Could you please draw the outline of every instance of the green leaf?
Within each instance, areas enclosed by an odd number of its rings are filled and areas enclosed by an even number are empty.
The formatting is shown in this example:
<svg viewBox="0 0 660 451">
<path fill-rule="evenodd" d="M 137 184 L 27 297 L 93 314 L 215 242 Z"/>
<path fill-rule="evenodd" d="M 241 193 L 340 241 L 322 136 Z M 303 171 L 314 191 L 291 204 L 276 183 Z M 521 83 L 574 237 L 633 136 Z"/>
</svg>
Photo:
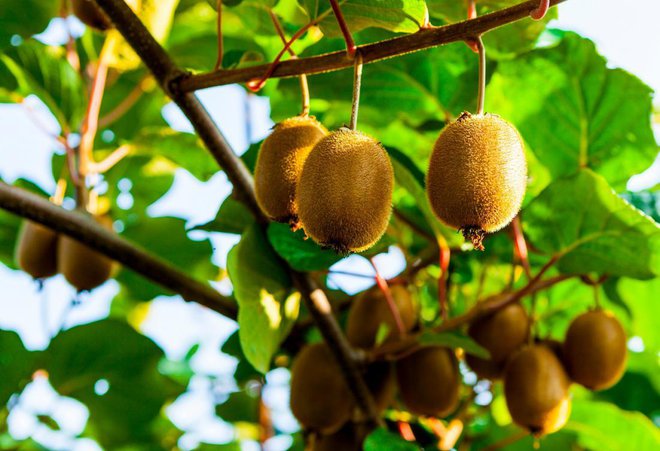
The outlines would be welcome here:
<svg viewBox="0 0 660 451">
<path fill-rule="evenodd" d="M 471 338 L 463 333 L 457 332 L 435 333 L 428 331 L 424 331 L 420 337 L 419 343 L 423 345 L 435 345 L 448 347 L 452 349 L 463 348 L 466 353 L 482 358 L 487 359 L 490 357 L 489 352 L 484 348 L 478 344 Z"/>
<path fill-rule="evenodd" d="M 525 140 L 543 164 L 548 167 L 554 178 L 574 173 L 581 167 L 588 167 L 600 174 L 616 189 L 622 189 L 632 175 L 642 172 L 654 161 L 658 151 L 651 127 L 652 91 L 637 78 L 622 70 L 608 68 L 605 59 L 597 53 L 593 42 L 568 32 L 557 46 L 532 52 L 513 61 L 500 63 L 488 86 L 487 111 L 499 114 L 516 125 Z"/>
<path fill-rule="evenodd" d="M 52 18 L 57 16 L 58 11 L 60 7 L 60 3 L 52 0 L 3 0 L 2 7 L 4 14 L 0 15 L 0 49 L 9 45 L 10 39 L 15 35 L 27 38 L 44 30 L 47 26 Z"/>
<path fill-rule="evenodd" d="M 258 370 L 265 374 L 269 370 L 271 359 L 277 351 L 281 342 L 287 335 L 298 315 L 300 296 L 297 292 L 291 293 L 291 282 L 281 262 L 268 243 L 267 239 L 256 224 L 249 227 L 244 233 L 240 242 L 230 251 L 227 261 L 227 269 L 234 288 L 234 295 L 239 305 L 238 317 L 240 342 L 248 361 Z"/>
<path fill-rule="evenodd" d="M 660 292 L 660 277 L 649 281 L 641 281 L 623 278 L 616 283 L 616 293 L 630 311 L 631 315 L 631 334 L 642 337 L 646 349 L 652 352 L 660 352 L 660 328 L 657 327 L 657 319 L 660 318 L 660 303 L 657 302 L 657 297 Z"/>
<path fill-rule="evenodd" d="M 219 232 L 237 234 L 242 234 L 247 227 L 254 223 L 254 217 L 248 209 L 240 202 L 235 199 L 230 195 L 222 204 L 216 215 L 215 219 L 205 224 L 195 227 L 194 230 L 202 230 L 212 232 Z"/>
<path fill-rule="evenodd" d="M 365 451 L 415 451 L 421 449 L 413 443 L 405 441 L 402 437 L 383 428 L 378 428 L 368 435 L 363 445 Z"/>
<path fill-rule="evenodd" d="M 184 387 L 176 384 L 158 373 L 158 364 L 164 357 L 163 353 L 154 342 L 137 332 L 125 323 L 114 320 L 105 320 L 73 328 L 56 336 L 42 356 L 42 366 L 48 372 L 50 384 L 62 395 L 77 399 L 86 405 L 90 412 L 90 422 L 97 438 L 104 447 L 118 449 L 120 445 L 150 438 L 150 424 L 158 417 L 166 402 L 170 401 L 183 391 Z"/>
<path fill-rule="evenodd" d="M 240 341 L 239 332 L 237 331 L 230 336 L 221 347 L 221 352 L 229 355 L 237 359 L 238 361 L 236 369 L 234 373 L 234 378 L 238 386 L 242 387 L 246 382 L 257 379 L 258 380 L 262 378 L 262 376 L 250 363 L 245 356 Z"/>
<path fill-rule="evenodd" d="M 339 3 L 341 10 L 351 32 L 356 32 L 366 28 L 373 27 L 382 28 L 393 32 L 410 33 L 416 32 L 423 25 L 427 10 L 425 2 L 421 0 L 345 0 Z M 322 15 L 325 17 L 318 23 L 322 31 L 329 37 L 341 36 L 341 32 L 327 0 L 304 0 L 303 4 L 311 19 L 315 19 Z"/>
<path fill-rule="evenodd" d="M 76 129 L 84 113 L 86 89 L 80 76 L 68 62 L 65 56 L 65 50 L 61 47 L 52 47 L 42 44 L 35 40 L 30 40 L 17 47 L 8 48 L 4 53 L 0 53 L 0 93 L 13 99 L 17 102 L 30 95 L 36 95 L 44 102 L 58 121 L 62 128 Z"/>
<path fill-rule="evenodd" d="M 16 268 L 14 261 L 14 253 L 16 244 L 16 240 L 18 235 L 21 223 L 20 217 L 0 209 L 0 262 L 10 268 Z"/>
<path fill-rule="evenodd" d="M 638 412 L 628 412 L 621 410 L 609 403 L 574 400 L 570 419 L 564 429 L 577 433 L 578 444 L 588 449 L 596 449 L 600 451 L 617 451 L 627 449 L 650 451 L 660 449 L 660 431 L 648 418 Z"/>
<path fill-rule="evenodd" d="M 35 369 L 35 354 L 26 350 L 19 336 L 15 332 L 11 331 L 0 330 L 0 375 L 0 406 L 5 406 L 11 395 L 21 391 L 25 383 L 29 382 L 31 376 Z"/>
<path fill-rule="evenodd" d="M 221 404 L 217 405 L 215 410 L 217 415 L 225 421 L 233 423 L 236 422 L 246 422 L 257 423 L 259 419 L 259 398 L 248 389 L 242 391 L 231 393 L 226 401 Z"/>
<path fill-rule="evenodd" d="M 303 231 L 299 230 L 295 233 L 291 231 L 288 225 L 277 223 L 270 223 L 268 229 L 267 234 L 270 242 L 276 252 L 284 259 L 288 262 L 290 266 L 299 271 L 318 271 L 327 269 L 335 263 L 342 259 L 342 256 L 329 249 L 323 249 L 310 239 L 305 239 L 305 235 Z"/>
<path fill-rule="evenodd" d="M 533 247 L 546 254 L 559 257 L 558 267 L 562 272 L 572 274 L 586 274 L 591 272 L 613 276 L 624 276 L 640 279 L 652 278 L 660 274 L 660 227 L 649 218 L 616 195 L 604 179 L 587 168 L 572 176 L 555 181 L 549 186 L 523 211 L 524 229 Z"/>
</svg>

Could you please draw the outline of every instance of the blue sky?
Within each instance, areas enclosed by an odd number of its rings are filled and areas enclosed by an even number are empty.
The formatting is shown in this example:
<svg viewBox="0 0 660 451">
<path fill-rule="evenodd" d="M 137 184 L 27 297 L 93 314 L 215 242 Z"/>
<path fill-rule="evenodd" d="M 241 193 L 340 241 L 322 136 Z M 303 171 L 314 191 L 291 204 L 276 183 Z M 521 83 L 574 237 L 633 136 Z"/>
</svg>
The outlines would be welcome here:
<svg viewBox="0 0 660 451">
<path fill-rule="evenodd" d="M 159 344 L 172 359 L 181 358 L 194 343 L 201 343 L 200 350 L 192 362 L 199 374 L 190 384 L 189 391 L 168 409 L 168 416 L 181 428 L 187 431 L 180 444 L 183 449 L 193 448 L 198 441 L 223 442 L 231 439 L 233 430 L 215 417 L 209 392 L 215 390 L 206 375 L 231 376 L 235 363 L 232 358 L 219 354 L 219 346 L 236 327 L 233 323 L 199 306 L 187 304 L 176 298 L 162 297 L 153 303 L 140 329 Z M 660 3 L 656 0 L 638 0 L 622 8 L 622 2 L 614 0 L 571 0 L 559 6 L 560 19 L 554 23 L 555 27 L 573 30 L 593 39 L 612 67 L 621 67 L 635 74 L 657 91 L 660 90 L 660 28 L 657 23 L 660 13 Z M 60 276 L 47 282 L 43 293 L 39 293 L 30 277 L 0 265 L 0 286 L 4 287 L 0 303 L 0 327 L 18 331 L 26 345 L 34 350 L 48 346 L 50 334 L 64 323 L 66 328 L 107 316 L 112 298 L 119 288 L 111 281 L 94 291 L 80 306 L 63 316 L 75 293 Z M 86 420 L 86 408 L 75 401 L 55 395 L 44 380 L 38 380 L 28 388 L 10 417 L 10 431 L 17 437 L 32 436 L 56 449 L 90 450 L 99 448 L 91 441 L 73 439 L 82 429 Z M 31 178 L 50 192 L 54 186 L 49 166 L 51 153 L 57 148 L 50 137 L 40 129 L 22 106 L 0 104 L 0 176 L 9 183 L 19 177 Z M 247 95 L 241 87 L 230 86 L 203 91 L 201 97 L 234 148 L 241 154 L 251 142 L 262 140 L 272 125 L 267 99 Z M 203 223 L 213 218 L 219 205 L 231 190 L 224 174 L 219 173 L 206 183 L 200 183 L 184 170 L 177 172 L 175 184 L 166 195 L 148 210 L 154 216 L 174 215 L 187 219 L 191 225 Z M 274 410 L 277 426 L 286 431 L 294 431 L 297 425 L 286 408 L 288 374 L 284 369 L 269 373 L 266 401 Z M 386 277 L 394 275 L 402 269 L 403 259 L 399 250 L 393 249 L 389 254 L 378 257 L 377 264 Z M 214 233 L 211 237 L 216 249 L 214 261 L 223 267 L 228 252 L 239 238 Z M 658 160 L 652 168 L 631 180 L 629 189 L 647 188 L 660 182 L 660 164 Z M 175 130 L 191 131 L 191 127 L 175 106 L 169 104 L 162 113 Z M 29 99 L 33 113 L 47 130 L 57 133 L 57 124 L 38 101 Z M 364 258 L 355 256 L 339 263 L 341 269 L 371 275 L 373 270 Z M 51 413 L 61 426 L 62 432 L 52 432 L 37 424 L 34 416 L 39 413 Z M 335 282 L 352 291 L 360 291 L 372 283 L 364 279 L 353 279 L 337 276 Z M 245 107 L 226 109 L 222 105 L 243 105 L 247 101 L 250 105 L 252 132 L 248 138 L 245 128 Z M 286 449 L 286 439 L 280 436 L 267 445 L 267 450 Z M 62 38 L 57 27 L 52 27 L 43 38 L 50 42 L 57 42 Z M 82 26 L 72 19 L 73 26 L 82 32 Z M 230 288 L 222 283 L 219 288 L 225 292 Z M 196 236 L 207 236 L 198 231 Z"/>
</svg>

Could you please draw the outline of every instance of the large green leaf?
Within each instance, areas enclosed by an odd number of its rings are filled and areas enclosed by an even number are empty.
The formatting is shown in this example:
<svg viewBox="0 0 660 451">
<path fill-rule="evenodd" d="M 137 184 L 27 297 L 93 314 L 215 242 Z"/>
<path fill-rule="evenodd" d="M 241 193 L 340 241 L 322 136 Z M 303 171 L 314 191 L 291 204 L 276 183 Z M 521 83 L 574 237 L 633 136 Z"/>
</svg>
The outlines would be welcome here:
<svg viewBox="0 0 660 451">
<path fill-rule="evenodd" d="M 0 330 L 0 375 L 0 408 L 4 407 L 12 394 L 20 392 L 23 384 L 28 382 L 32 374 L 35 370 L 35 354 L 26 350 L 19 336 L 14 332 L 10 331 Z"/>
<path fill-rule="evenodd" d="M 396 32 L 412 33 L 416 31 L 424 24 L 424 20 L 427 13 L 426 3 L 422 0 L 344 0 L 339 2 L 341 10 L 351 32 L 356 32 L 369 27 L 377 27 Z M 331 12 L 329 0 L 304 0 L 303 5 L 311 18 L 315 19 L 322 15 L 325 17 L 318 23 L 324 33 L 329 37 L 340 36 L 341 32 L 334 16 Z"/>
<path fill-rule="evenodd" d="M 227 261 L 227 269 L 234 288 L 234 295 L 239 304 L 238 320 L 240 342 L 247 359 L 258 370 L 265 373 L 269 370 L 271 360 L 282 341 L 287 335 L 298 315 L 300 296 L 298 292 L 292 293 L 290 280 L 281 261 L 274 252 L 258 225 L 254 224 L 245 231 L 240 242 L 230 251 Z"/>
<path fill-rule="evenodd" d="M 405 441 L 402 437 L 383 428 L 379 428 L 370 433 L 367 437 L 364 444 L 364 451 L 415 451 L 420 448 L 413 443 Z"/>
<path fill-rule="evenodd" d="M 208 223 L 195 227 L 195 230 L 202 230 L 212 232 L 219 232 L 237 234 L 242 234 L 247 227 L 254 223 L 254 217 L 244 204 L 243 204 L 230 195 L 225 200 L 220 207 L 214 219 Z"/>
<path fill-rule="evenodd" d="M 660 329 L 657 322 L 660 317 L 660 303 L 657 302 L 658 293 L 660 293 L 660 277 L 649 281 L 641 281 L 623 278 L 616 283 L 616 293 L 620 299 L 629 308 L 631 315 L 631 330 L 632 334 L 639 336 L 643 339 L 646 349 L 652 352 L 660 352 Z"/>
<path fill-rule="evenodd" d="M 80 76 L 68 62 L 63 48 L 47 46 L 35 40 L 30 40 L 17 47 L 8 48 L 4 53 L 0 53 L 0 93 L 19 101 L 29 95 L 36 95 L 45 103 L 63 128 L 72 129 L 77 128 L 84 112 L 86 90 Z"/>
<path fill-rule="evenodd" d="M 9 45 L 10 39 L 15 35 L 25 38 L 38 33 L 44 30 L 52 18 L 57 16 L 58 11 L 60 7 L 60 2 L 52 0 L 3 0 L 1 6 L 3 14 L 0 14 L 0 49 Z"/>
<path fill-rule="evenodd" d="M 616 195 L 604 179 L 587 168 L 574 175 L 555 181 L 547 188 L 523 211 L 524 229 L 532 246 L 542 252 L 559 257 L 558 266 L 562 272 L 576 274 L 596 273 L 613 276 L 625 276 L 641 279 L 652 278 L 660 274 L 660 227 L 649 218 Z"/>
<path fill-rule="evenodd" d="M 268 228 L 267 234 L 271 244 L 276 252 L 295 269 L 299 271 L 318 271 L 327 269 L 335 263 L 342 259 L 342 256 L 329 249 L 323 249 L 311 240 L 305 238 L 304 232 L 300 230 L 294 233 L 290 229 L 287 224 L 271 223 Z"/>
<path fill-rule="evenodd" d="M 564 428 L 568 431 L 576 432 L 578 443 L 585 448 L 603 451 L 618 451 L 626 449 L 644 451 L 652 451 L 660 448 L 660 431 L 649 419 L 640 413 L 623 411 L 609 403 L 574 400 L 570 420 Z"/>
<path fill-rule="evenodd" d="M 158 417 L 166 402 L 173 400 L 184 388 L 160 375 L 157 369 L 159 363 L 164 356 L 161 350 L 154 342 L 137 332 L 125 323 L 114 320 L 105 320 L 70 329 L 56 336 L 43 354 L 41 363 L 49 375 L 49 381 L 60 394 L 78 399 L 88 407 L 90 412 L 90 428 L 102 445 L 115 449 L 122 444 L 149 440 L 151 423 Z"/>
<path fill-rule="evenodd" d="M 532 52 L 514 61 L 500 63 L 488 87 L 487 110 L 501 115 L 515 124 L 540 161 L 557 177 L 574 173 L 581 167 L 589 167 L 602 175 L 616 189 L 622 189 L 632 175 L 642 172 L 651 164 L 659 151 L 653 135 L 650 119 L 652 110 L 651 89 L 634 76 L 620 69 L 608 69 L 605 59 L 597 53 L 593 42 L 568 32 L 557 46 Z"/>
</svg>

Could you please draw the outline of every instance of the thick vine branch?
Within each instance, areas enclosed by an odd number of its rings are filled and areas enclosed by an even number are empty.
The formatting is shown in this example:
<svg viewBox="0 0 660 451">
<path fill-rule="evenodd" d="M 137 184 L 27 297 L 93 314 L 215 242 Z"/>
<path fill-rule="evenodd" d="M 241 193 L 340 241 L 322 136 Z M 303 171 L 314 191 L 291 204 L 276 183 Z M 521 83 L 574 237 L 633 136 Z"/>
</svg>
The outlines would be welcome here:
<svg viewBox="0 0 660 451">
<path fill-rule="evenodd" d="M 244 164 L 236 155 L 206 110 L 194 94 L 180 90 L 178 85 L 185 73 L 178 68 L 136 15 L 123 0 L 95 0 L 106 13 L 120 32 L 152 72 L 165 91 L 172 98 L 189 120 L 206 146 L 226 173 L 241 201 L 249 208 L 260 223 L 264 225 L 268 222 L 258 206 L 255 195 L 252 176 Z M 371 422 L 378 422 L 378 416 L 373 399 L 361 373 L 361 362 L 351 348 L 332 314 L 329 302 L 324 292 L 316 286 L 313 280 L 308 274 L 298 273 L 287 266 L 294 282 L 303 295 L 303 299 L 315 320 L 323 336 L 343 370 L 350 388 L 359 407 Z"/>
<path fill-rule="evenodd" d="M 357 48 L 362 56 L 364 64 L 371 63 L 441 45 L 473 38 L 496 28 L 528 17 L 539 5 L 539 0 L 532 0 L 476 18 L 457 23 L 439 27 L 424 28 L 415 33 L 371 44 L 364 45 Z M 318 74 L 353 67 L 353 59 L 349 57 L 345 51 L 340 51 L 322 55 L 289 60 L 279 63 L 269 76 L 269 78 L 291 77 L 303 74 Z M 270 63 L 246 68 L 217 71 L 184 77 L 177 81 L 178 89 L 188 92 L 220 85 L 246 82 L 261 78 L 270 68 Z M 554 6 L 566 0 L 551 0 L 549 5 Z"/>
<path fill-rule="evenodd" d="M 237 314 L 237 306 L 233 300 L 220 294 L 211 286 L 194 279 L 165 261 L 155 256 L 133 243 L 102 227 L 82 214 L 66 210 L 28 191 L 0 182 L 0 207 L 23 217 L 44 225 L 58 232 L 68 235 L 93 248 L 160 285 L 182 296 L 185 300 L 199 303 L 230 318 L 235 319 Z"/>
</svg>

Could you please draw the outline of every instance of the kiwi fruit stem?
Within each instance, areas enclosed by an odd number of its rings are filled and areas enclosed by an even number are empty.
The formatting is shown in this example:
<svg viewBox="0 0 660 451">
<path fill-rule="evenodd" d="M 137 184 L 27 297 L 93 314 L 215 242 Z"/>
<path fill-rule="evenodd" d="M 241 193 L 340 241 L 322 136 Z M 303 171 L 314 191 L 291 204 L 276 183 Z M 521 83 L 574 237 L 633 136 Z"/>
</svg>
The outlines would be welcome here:
<svg viewBox="0 0 660 451">
<path fill-rule="evenodd" d="M 359 105 L 360 99 L 361 83 L 363 64 L 363 58 L 360 51 L 356 51 L 354 55 L 354 81 L 353 90 L 352 107 L 351 118 L 349 128 L 352 130 L 356 130 L 357 125 Z"/>
<path fill-rule="evenodd" d="M 484 114 L 485 98 L 486 72 L 486 52 L 484 44 L 481 36 L 475 39 L 475 41 L 478 52 L 479 58 L 479 69 L 478 86 L 477 109 L 477 114 L 480 115 Z"/>
<path fill-rule="evenodd" d="M 377 285 L 383 294 L 387 302 L 390 311 L 397 327 L 399 334 L 403 337 L 406 333 L 406 329 L 389 287 L 387 281 L 381 276 L 372 257 L 369 260 L 375 272 L 375 276 Z"/>
</svg>

